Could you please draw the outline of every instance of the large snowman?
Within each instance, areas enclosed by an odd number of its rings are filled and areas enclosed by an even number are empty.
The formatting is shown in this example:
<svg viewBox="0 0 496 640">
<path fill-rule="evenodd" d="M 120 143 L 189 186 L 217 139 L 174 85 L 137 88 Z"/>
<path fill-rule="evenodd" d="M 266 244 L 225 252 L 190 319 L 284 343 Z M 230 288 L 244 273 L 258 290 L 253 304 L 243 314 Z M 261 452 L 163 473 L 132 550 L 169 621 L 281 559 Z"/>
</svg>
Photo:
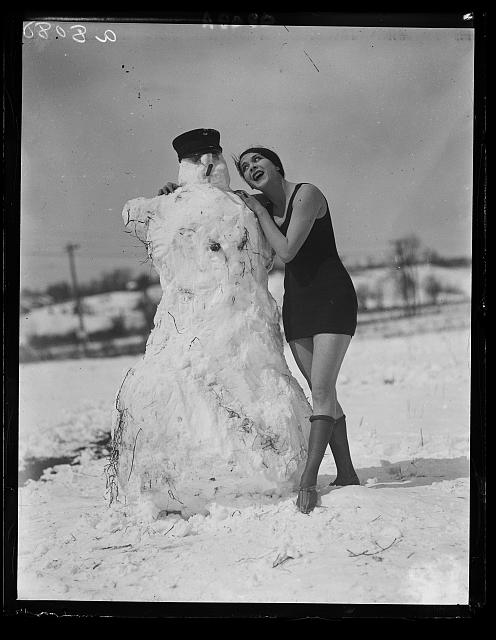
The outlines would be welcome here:
<svg viewBox="0 0 496 640">
<path fill-rule="evenodd" d="M 113 448 L 107 469 L 110 498 L 146 507 L 154 517 L 176 511 L 186 515 L 201 511 L 211 501 L 250 499 L 253 494 L 288 494 L 299 481 L 306 452 L 307 426 L 311 408 L 285 362 L 278 307 L 268 289 L 268 273 L 274 257 L 253 213 L 229 187 L 229 175 L 216 130 L 200 129 L 183 134 L 172 142 L 180 160 L 178 187 L 173 194 L 129 200 L 122 209 L 126 228 L 144 239 L 163 291 L 143 358 L 128 371 L 117 394 L 113 422 Z"/>
</svg>

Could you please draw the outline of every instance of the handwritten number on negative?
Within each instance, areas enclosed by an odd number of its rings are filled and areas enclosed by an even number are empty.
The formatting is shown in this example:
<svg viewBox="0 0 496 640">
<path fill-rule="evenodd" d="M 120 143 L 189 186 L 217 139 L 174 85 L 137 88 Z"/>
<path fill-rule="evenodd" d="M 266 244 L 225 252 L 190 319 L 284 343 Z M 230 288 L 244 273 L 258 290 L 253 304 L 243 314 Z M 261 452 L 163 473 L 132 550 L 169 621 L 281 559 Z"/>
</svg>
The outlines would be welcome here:
<svg viewBox="0 0 496 640">
<path fill-rule="evenodd" d="M 46 22 L 38 22 L 34 25 L 39 27 L 39 31 L 38 34 L 41 38 L 46 39 L 48 39 L 48 32 L 51 28 L 51 24 Z"/>
<path fill-rule="evenodd" d="M 49 22 L 38 22 L 30 21 L 23 26 L 23 36 L 28 39 L 32 39 L 36 34 L 35 30 L 38 26 L 38 36 L 44 39 L 48 39 L 48 33 L 52 26 Z M 76 31 L 72 34 L 72 38 L 75 42 L 82 43 L 87 42 L 87 30 L 86 26 L 80 24 L 69 26 L 70 29 Z M 115 32 L 109 29 L 106 29 L 102 37 L 94 36 L 98 41 L 103 43 L 108 42 L 116 42 L 117 38 Z M 59 36 L 63 38 L 67 37 L 66 30 L 59 25 L 55 25 L 55 33 Z"/>
<path fill-rule="evenodd" d="M 100 42 L 108 42 L 106 41 L 115 42 L 116 40 L 116 34 L 111 30 L 107 29 L 104 33 L 105 38 L 101 38 L 97 36 L 94 37 Z"/>
<path fill-rule="evenodd" d="M 80 43 L 84 43 L 86 40 L 85 36 L 86 32 L 86 27 L 83 25 L 74 25 L 69 28 L 74 29 L 79 29 L 79 33 L 73 34 L 73 40 Z M 80 37 L 83 39 L 78 39 L 78 37 Z"/>
</svg>

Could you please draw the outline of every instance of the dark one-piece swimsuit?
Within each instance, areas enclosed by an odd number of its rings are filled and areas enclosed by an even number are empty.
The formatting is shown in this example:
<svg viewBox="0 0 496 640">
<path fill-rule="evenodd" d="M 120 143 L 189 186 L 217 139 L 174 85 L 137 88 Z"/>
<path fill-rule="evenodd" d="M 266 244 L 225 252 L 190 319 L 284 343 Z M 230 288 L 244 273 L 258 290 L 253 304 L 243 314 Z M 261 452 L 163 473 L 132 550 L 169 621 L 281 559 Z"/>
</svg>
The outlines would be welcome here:
<svg viewBox="0 0 496 640">
<path fill-rule="evenodd" d="M 353 283 L 338 254 L 328 205 L 324 216 L 315 220 L 309 235 L 295 257 L 285 265 L 283 308 L 282 312 L 283 324 L 286 340 L 290 341 L 323 333 L 354 335 L 357 324 L 357 297 Z M 289 201 L 285 218 L 279 230 L 286 236 L 291 219 L 294 198 L 301 185 L 307 183 L 301 183 L 296 185 Z M 269 208 L 271 216 L 273 211 Z"/>
</svg>

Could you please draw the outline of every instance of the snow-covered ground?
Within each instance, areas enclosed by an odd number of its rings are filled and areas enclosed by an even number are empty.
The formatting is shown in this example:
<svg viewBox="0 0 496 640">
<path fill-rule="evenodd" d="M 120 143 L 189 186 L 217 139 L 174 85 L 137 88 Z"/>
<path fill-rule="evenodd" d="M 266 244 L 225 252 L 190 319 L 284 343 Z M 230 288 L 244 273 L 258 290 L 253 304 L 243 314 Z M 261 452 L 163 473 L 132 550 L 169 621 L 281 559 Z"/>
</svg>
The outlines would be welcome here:
<svg viewBox="0 0 496 640">
<path fill-rule="evenodd" d="M 390 337 L 366 333 L 353 338 L 338 383 L 339 398 L 347 416 L 350 446 L 362 487 L 327 488 L 336 473 L 330 454 L 325 456 L 320 475 L 321 503 L 310 515 L 299 514 L 294 505 L 296 496 L 234 495 L 215 500 L 215 479 L 206 490 L 213 497 L 206 510 L 185 520 L 173 515 L 152 522 L 146 513 L 131 512 L 123 503 L 108 504 L 104 471 L 106 462 L 91 445 L 110 431 L 112 402 L 125 372 L 136 360 L 136 356 L 23 364 L 20 369 L 20 468 L 31 458 L 79 455 L 78 464 L 65 464 L 47 469 L 39 480 L 29 480 L 19 491 L 18 599 L 130 601 L 464 604 L 468 602 L 469 514 L 469 433 L 470 331 L 468 326 L 433 332 L 427 315 L 422 332 Z M 308 396 L 308 389 L 287 349 L 287 362 Z"/>
</svg>

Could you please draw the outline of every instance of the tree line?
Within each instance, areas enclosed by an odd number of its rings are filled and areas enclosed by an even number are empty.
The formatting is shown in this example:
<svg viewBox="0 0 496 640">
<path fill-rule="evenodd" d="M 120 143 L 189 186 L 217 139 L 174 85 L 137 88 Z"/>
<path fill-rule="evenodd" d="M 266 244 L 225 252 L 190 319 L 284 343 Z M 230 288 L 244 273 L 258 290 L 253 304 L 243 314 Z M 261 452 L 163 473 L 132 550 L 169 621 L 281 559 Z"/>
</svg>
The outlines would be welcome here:
<svg viewBox="0 0 496 640">
<path fill-rule="evenodd" d="M 131 287 L 137 290 L 143 290 L 154 284 L 159 282 L 158 276 L 154 274 L 143 273 L 134 278 L 130 269 L 115 269 L 111 271 L 102 273 L 100 277 L 79 285 L 79 296 L 84 297 L 116 291 L 120 291 L 127 290 Z M 74 299 L 74 293 L 73 288 L 69 282 L 65 281 L 60 281 L 49 285 L 42 291 L 25 288 L 21 288 L 21 296 L 46 296 L 50 298 L 51 302 L 58 303 Z"/>
<path fill-rule="evenodd" d="M 416 307 L 415 300 L 418 288 L 414 266 L 427 263 L 434 266 L 453 267 L 468 266 L 471 259 L 463 257 L 443 257 L 435 251 L 424 247 L 416 235 L 409 235 L 391 241 L 390 250 L 385 260 L 378 262 L 370 260 L 370 264 L 355 267 L 347 265 L 351 273 L 358 272 L 365 269 L 389 266 L 394 269 L 398 287 L 407 306 Z M 131 269 L 121 268 L 102 273 L 100 277 L 79 285 L 79 297 L 83 297 L 116 291 L 128 290 L 130 286 L 136 290 L 146 291 L 149 286 L 159 282 L 158 276 L 155 272 L 143 273 L 134 278 Z M 51 303 L 59 303 L 74 299 L 75 293 L 69 281 L 60 281 L 49 285 L 42 291 L 22 287 L 21 292 L 21 297 L 38 297 L 45 296 L 49 298 Z M 440 283 L 433 277 L 427 285 L 434 301 L 441 290 Z M 276 262 L 274 269 L 281 269 L 285 266 Z M 364 291 L 359 293 L 359 299 L 367 295 Z"/>
</svg>

